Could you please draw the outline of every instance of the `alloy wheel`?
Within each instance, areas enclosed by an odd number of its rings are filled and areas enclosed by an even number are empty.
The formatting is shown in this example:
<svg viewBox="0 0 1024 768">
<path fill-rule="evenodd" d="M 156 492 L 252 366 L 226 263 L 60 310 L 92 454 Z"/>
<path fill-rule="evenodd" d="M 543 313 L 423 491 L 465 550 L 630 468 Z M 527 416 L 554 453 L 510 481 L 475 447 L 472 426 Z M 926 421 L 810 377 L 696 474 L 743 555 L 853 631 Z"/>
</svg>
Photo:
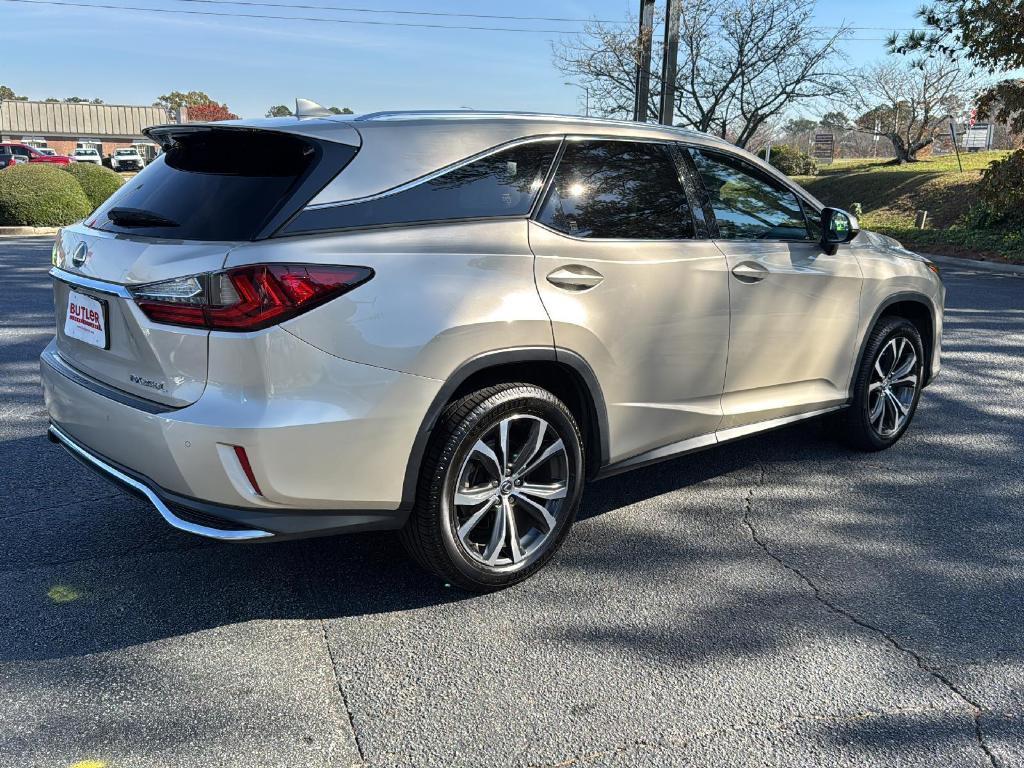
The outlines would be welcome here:
<svg viewBox="0 0 1024 768">
<path fill-rule="evenodd" d="M 908 421 L 920 381 L 918 358 L 914 345 L 907 337 L 899 335 L 892 338 L 883 346 L 874 363 L 868 388 L 868 418 L 872 427 L 880 437 L 888 438 L 900 432 Z"/>
<path fill-rule="evenodd" d="M 472 446 L 459 471 L 451 499 L 457 539 L 471 559 L 487 567 L 517 567 L 539 555 L 556 531 L 569 492 L 570 480 L 568 456 L 563 440 L 548 422 L 534 415 L 517 414 L 506 417 L 482 434 Z"/>
</svg>

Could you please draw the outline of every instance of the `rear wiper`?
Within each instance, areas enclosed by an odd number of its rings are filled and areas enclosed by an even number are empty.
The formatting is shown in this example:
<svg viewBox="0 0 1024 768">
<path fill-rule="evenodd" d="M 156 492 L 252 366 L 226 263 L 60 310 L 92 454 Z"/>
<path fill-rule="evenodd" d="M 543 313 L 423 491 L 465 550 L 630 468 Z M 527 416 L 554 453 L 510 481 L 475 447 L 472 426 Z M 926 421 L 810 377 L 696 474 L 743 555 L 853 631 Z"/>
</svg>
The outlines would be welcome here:
<svg viewBox="0 0 1024 768">
<path fill-rule="evenodd" d="M 137 226 L 150 226 L 173 227 L 180 226 L 177 222 L 155 213 L 141 209 L 121 207 L 115 207 L 107 211 L 107 217 L 115 224 L 128 227 Z"/>
</svg>

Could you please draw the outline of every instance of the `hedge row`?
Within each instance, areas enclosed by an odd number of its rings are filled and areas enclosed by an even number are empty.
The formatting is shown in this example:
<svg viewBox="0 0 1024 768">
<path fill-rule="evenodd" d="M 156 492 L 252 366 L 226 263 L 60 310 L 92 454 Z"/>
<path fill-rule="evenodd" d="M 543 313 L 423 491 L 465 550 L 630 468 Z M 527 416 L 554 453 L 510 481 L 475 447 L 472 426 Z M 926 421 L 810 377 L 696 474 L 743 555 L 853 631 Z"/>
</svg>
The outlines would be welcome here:
<svg viewBox="0 0 1024 768">
<path fill-rule="evenodd" d="M 63 226 L 85 218 L 121 186 L 123 180 L 116 172 L 93 164 L 73 163 L 67 167 L 53 164 L 29 163 L 16 165 L 0 171 L 0 226 Z"/>
</svg>

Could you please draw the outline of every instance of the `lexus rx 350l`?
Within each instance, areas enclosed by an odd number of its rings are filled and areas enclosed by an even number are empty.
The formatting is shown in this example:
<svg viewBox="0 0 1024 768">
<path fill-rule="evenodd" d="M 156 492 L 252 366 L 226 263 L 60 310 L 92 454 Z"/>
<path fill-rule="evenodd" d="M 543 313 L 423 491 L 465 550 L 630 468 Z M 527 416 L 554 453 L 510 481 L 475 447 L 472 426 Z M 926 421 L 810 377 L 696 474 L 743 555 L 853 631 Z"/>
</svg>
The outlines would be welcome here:
<svg viewBox="0 0 1024 768">
<path fill-rule="evenodd" d="M 888 448 L 908 430 L 922 389 L 938 372 L 944 291 L 935 266 L 886 237 L 860 230 L 854 217 L 825 205 L 750 154 L 713 137 L 661 126 L 554 116 L 461 113 L 400 113 L 163 126 L 146 131 L 164 152 L 82 223 L 62 229 L 53 250 L 57 333 L 40 360 L 52 437 L 88 465 L 148 499 L 168 523 L 182 530 L 222 540 L 245 541 L 395 528 L 418 563 L 452 583 L 474 590 L 494 589 L 525 578 L 548 561 L 568 534 L 586 481 L 826 413 L 849 443 L 866 451 Z"/>
</svg>

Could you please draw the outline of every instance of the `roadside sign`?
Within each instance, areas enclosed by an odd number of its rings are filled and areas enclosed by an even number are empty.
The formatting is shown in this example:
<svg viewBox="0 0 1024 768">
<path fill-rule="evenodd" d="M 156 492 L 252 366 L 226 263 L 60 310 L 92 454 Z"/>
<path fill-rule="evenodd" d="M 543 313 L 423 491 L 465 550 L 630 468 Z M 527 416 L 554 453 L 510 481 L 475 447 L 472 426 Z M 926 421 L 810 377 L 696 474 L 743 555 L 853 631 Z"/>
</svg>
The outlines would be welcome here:
<svg viewBox="0 0 1024 768">
<path fill-rule="evenodd" d="M 992 128 L 991 124 L 985 123 L 975 123 L 969 127 L 963 135 L 963 148 L 969 151 L 979 151 L 991 149 Z"/>
<path fill-rule="evenodd" d="M 814 137 L 813 156 L 816 161 L 826 163 L 832 163 L 835 157 L 835 138 L 833 133 L 816 133 Z"/>
</svg>

